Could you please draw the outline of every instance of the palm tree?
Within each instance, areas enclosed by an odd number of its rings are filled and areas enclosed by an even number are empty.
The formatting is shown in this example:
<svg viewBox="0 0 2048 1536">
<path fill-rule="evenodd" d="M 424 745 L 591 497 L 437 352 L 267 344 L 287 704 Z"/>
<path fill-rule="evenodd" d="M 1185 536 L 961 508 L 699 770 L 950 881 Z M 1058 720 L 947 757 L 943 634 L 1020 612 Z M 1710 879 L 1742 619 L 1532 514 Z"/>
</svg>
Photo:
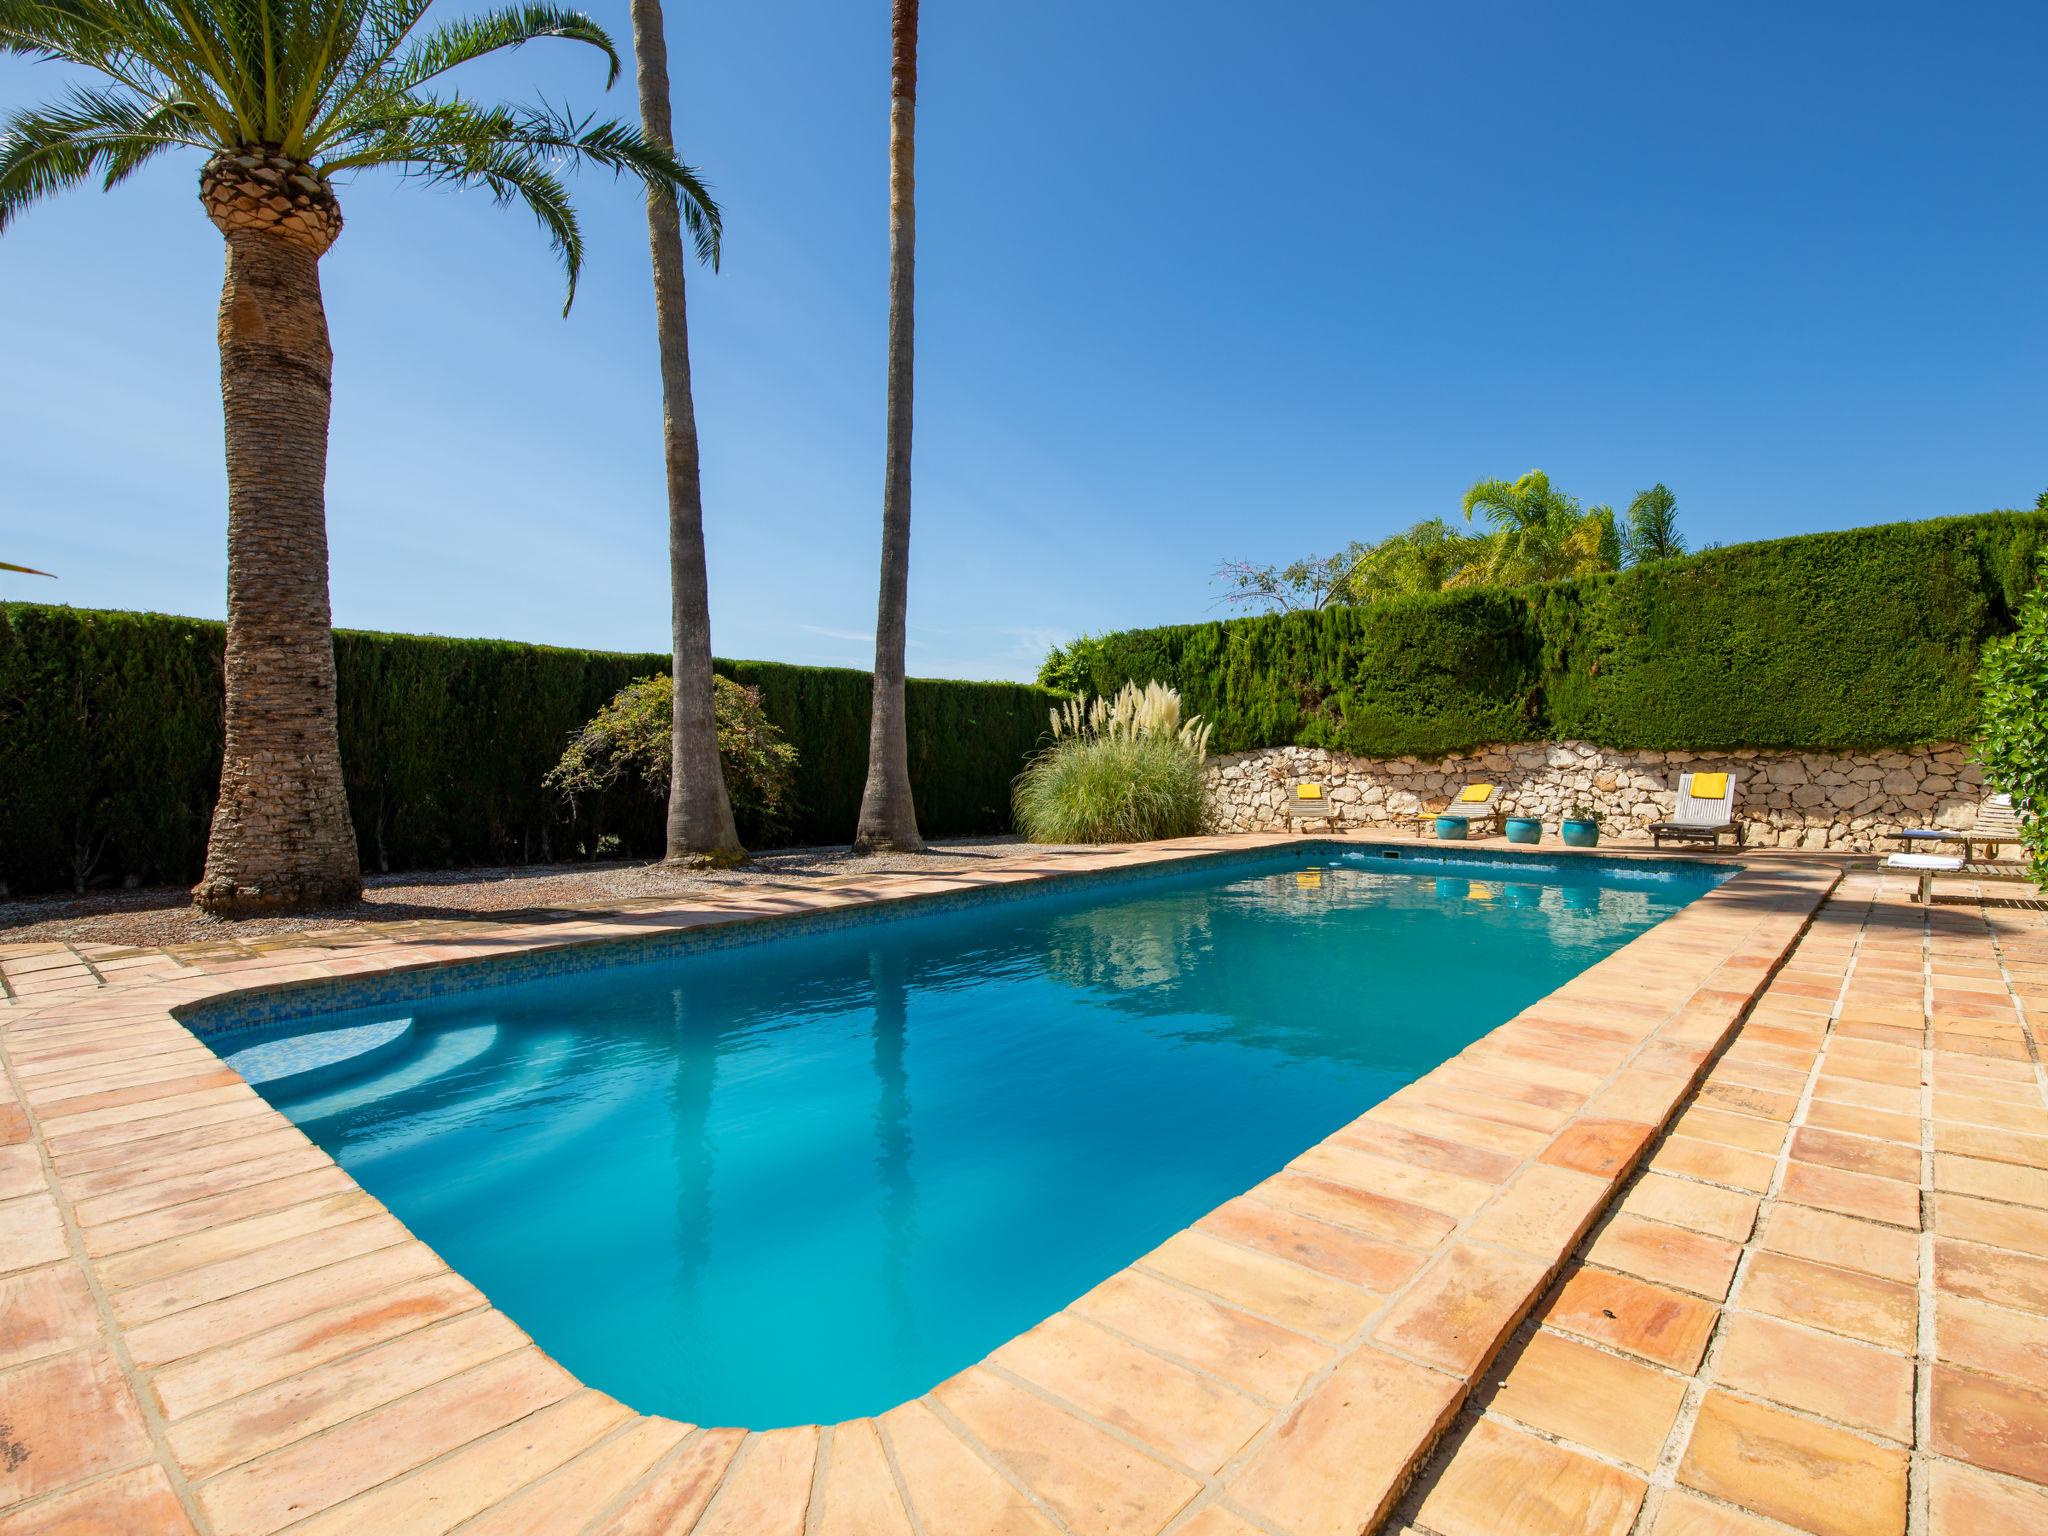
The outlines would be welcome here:
<svg viewBox="0 0 2048 1536">
<path fill-rule="evenodd" d="M 906 611 L 910 529 L 914 263 L 915 259 L 914 165 L 918 0 L 894 0 L 892 23 L 892 85 L 890 155 L 890 274 L 883 539 L 868 770 L 855 840 L 858 850 L 922 850 L 909 778 L 905 686 Z"/>
<path fill-rule="evenodd" d="M 1675 494 L 1661 482 L 1648 489 L 1637 492 L 1627 509 L 1627 526 L 1622 535 L 1624 561 L 1630 565 L 1683 556 L 1688 546 L 1677 528 Z"/>
<path fill-rule="evenodd" d="M 720 765 L 716 726 L 699 450 L 691 382 L 681 221 L 675 199 L 651 188 L 648 209 L 659 361 L 664 399 L 664 447 L 669 515 L 672 641 L 671 770 L 665 855 L 670 862 L 738 863 L 744 858 Z M 673 133 L 664 21 L 660 0 L 632 0 L 630 12 L 643 136 L 652 144 L 672 151 Z"/>
<path fill-rule="evenodd" d="M 1350 574 L 1351 601 L 1369 602 L 1397 596 L 1435 592 L 1456 583 L 1461 572 L 1486 559 L 1492 546 L 1488 538 L 1455 529 L 1441 518 L 1427 518 L 1364 549 Z"/>
<path fill-rule="evenodd" d="M 1462 506 L 1468 523 L 1476 511 L 1483 511 L 1496 531 L 1487 554 L 1452 577 L 1451 585 L 1522 584 L 1615 569 L 1620 554 L 1612 508 L 1601 506 L 1583 512 L 1575 499 L 1554 488 L 1544 472 L 1534 469 L 1515 481 L 1483 479 L 1466 491 Z"/>
<path fill-rule="evenodd" d="M 95 70 L 111 87 L 75 86 L 55 105 L 13 113 L 0 131 L 0 231 L 35 201 L 95 178 L 109 189 L 167 150 L 203 150 L 200 202 L 226 240 L 226 271 L 218 323 L 229 493 L 224 765 L 198 903 L 222 914 L 312 906 L 354 898 L 362 881 L 338 757 L 324 498 L 332 361 L 317 265 L 343 228 L 334 178 L 385 165 L 442 185 L 474 186 L 529 207 L 564 263 L 572 302 L 583 240 L 558 167 L 592 164 L 637 177 L 660 195 L 676 198 L 704 256 L 716 251 L 718 213 L 692 171 L 630 128 L 550 109 L 480 104 L 436 87 L 447 71 L 480 57 L 549 36 L 588 44 L 620 68 L 610 37 L 584 14 L 541 3 L 462 17 L 415 37 L 429 0 L 0 0 L 0 49 Z"/>
</svg>

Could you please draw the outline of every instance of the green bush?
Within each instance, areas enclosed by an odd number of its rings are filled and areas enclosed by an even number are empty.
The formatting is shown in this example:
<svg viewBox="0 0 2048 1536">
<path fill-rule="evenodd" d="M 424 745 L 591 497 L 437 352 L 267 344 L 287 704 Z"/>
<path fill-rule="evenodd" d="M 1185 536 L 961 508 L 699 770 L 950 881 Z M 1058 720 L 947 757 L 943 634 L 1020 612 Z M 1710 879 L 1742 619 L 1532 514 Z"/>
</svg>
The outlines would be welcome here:
<svg viewBox="0 0 2048 1536">
<path fill-rule="evenodd" d="M 541 781 L 572 738 L 629 682 L 668 669 L 667 656 L 570 650 L 505 642 L 339 631 L 335 637 L 344 778 L 366 870 L 456 867 L 572 857 L 608 839 L 623 854 L 659 854 L 666 819 L 659 799 L 626 785 L 579 798 L 572 812 Z M 197 880 L 220 776 L 222 625 L 183 617 L 0 603 L 0 884 L 18 894 L 130 879 L 152 884 Z M 1041 737 L 1054 693 L 1028 685 L 912 680 L 908 687 L 913 787 L 925 835 L 952 836 L 1008 830 L 1010 783 Z M 800 754 L 784 837 L 805 844 L 850 840 L 865 775 L 869 674 L 849 670 L 721 660 L 718 672 L 759 692 L 767 717 Z"/>
<path fill-rule="evenodd" d="M 542 782 L 564 798 L 571 810 L 579 799 L 609 790 L 624 779 L 667 805 L 672 769 L 674 692 L 672 674 L 662 673 L 637 680 L 615 694 L 572 741 Z M 758 688 L 744 687 L 723 676 L 714 676 L 714 710 L 720 766 L 742 841 L 758 844 L 782 834 L 791 805 L 798 754 L 766 716 Z"/>
<path fill-rule="evenodd" d="M 1616 748 L 1870 748 L 1969 739 L 1977 723 L 1974 671 L 1985 643 L 2011 631 L 2038 551 L 2048 546 L 2048 515 L 1993 513 L 1748 544 L 1530 588 L 1459 590 L 1344 608 L 1083 637 L 1052 660 L 1058 676 L 1100 694 L 1154 676 L 1170 683 L 1213 724 L 1220 751 L 1290 744 L 1332 747 L 1363 756 L 1439 756 L 1501 742 L 1577 738 Z"/>
<path fill-rule="evenodd" d="M 1991 785 L 2011 794 L 2029 853 L 2031 872 L 2037 884 L 2048 891 L 2048 556 L 2041 563 L 2041 583 L 2022 603 L 2016 633 L 1987 647 L 1981 671 L 1983 729 L 1977 755 Z"/>
<path fill-rule="evenodd" d="M 1017 780 L 1013 791 L 1017 825 L 1033 842 L 1062 843 L 1136 842 L 1197 834 L 1205 829 L 1209 818 L 1204 773 L 1210 732 L 1197 716 L 1183 722 L 1178 694 L 1153 682 L 1142 693 L 1130 683 L 1113 700 L 1076 697 L 1051 715 L 1054 742 L 1031 760 Z"/>
</svg>

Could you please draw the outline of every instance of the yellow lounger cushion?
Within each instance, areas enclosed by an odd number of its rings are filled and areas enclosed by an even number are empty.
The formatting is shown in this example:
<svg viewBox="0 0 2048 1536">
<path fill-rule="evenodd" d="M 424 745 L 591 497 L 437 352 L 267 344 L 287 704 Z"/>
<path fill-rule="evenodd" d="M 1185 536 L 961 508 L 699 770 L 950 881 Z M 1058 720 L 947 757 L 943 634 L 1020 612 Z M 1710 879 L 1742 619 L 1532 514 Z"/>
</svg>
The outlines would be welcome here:
<svg viewBox="0 0 2048 1536">
<path fill-rule="evenodd" d="M 1495 786 L 1491 784 L 1470 784 L 1458 796 L 1459 803 L 1480 803 L 1489 799 L 1494 792 Z"/>
<path fill-rule="evenodd" d="M 1317 784 L 1299 784 L 1296 790 L 1297 798 L 1307 800 L 1323 798 L 1323 788 Z"/>
<path fill-rule="evenodd" d="M 1691 781 L 1690 792 L 1691 798 L 1706 800 L 1721 800 L 1726 794 L 1728 776 L 1726 772 L 1694 774 Z"/>
</svg>

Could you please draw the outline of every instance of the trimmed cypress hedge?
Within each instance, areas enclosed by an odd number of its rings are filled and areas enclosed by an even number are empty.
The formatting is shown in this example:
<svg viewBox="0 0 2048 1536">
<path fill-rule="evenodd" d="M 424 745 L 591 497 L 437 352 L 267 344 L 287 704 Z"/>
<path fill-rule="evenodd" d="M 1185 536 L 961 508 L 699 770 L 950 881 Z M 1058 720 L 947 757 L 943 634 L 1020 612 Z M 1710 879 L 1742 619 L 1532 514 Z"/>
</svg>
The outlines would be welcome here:
<svg viewBox="0 0 2048 1536">
<path fill-rule="evenodd" d="M 2048 514 L 2003 512 L 1743 544 L 1611 574 L 1513 590 L 1461 590 L 1355 607 L 1117 633 L 1077 642 L 1071 653 L 1091 693 L 1157 678 L 1179 688 L 1188 707 L 1213 722 L 1218 751 L 1296 744 L 1332 747 L 1363 756 L 1437 756 L 1502 742 L 1579 738 L 1617 749 L 1866 748 L 1969 739 L 1977 724 L 1973 674 L 1982 644 L 2011 630 L 2038 551 L 2048 547 Z"/>
<path fill-rule="evenodd" d="M 17 894 L 127 878 L 150 884 L 195 881 L 201 869 L 220 772 L 222 624 L 180 617 L 0 603 L 0 881 Z M 626 682 L 669 668 L 667 655 L 585 651 L 494 641 L 337 631 L 338 709 L 344 773 L 365 869 L 425 869 L 571 857 L 609 834 L 630 854 L 661 851 L 665 808 L 628 786 L 582 801 L 573 819 L 540 782 L 571 736 Z M 1029 685 L 912 680 L 907 688 L 912 775 L 922 830 L 931 837 L 1008 830 L 1010 782 L 1042 735 L 1055 693 Z M 720 660 L 718 670 L 761 690 L 768 714 L 799 751 L 797 807 L 788 838 L 808 844 L 851 840 L 865 774 L 870 680 L 864 671 Z"/>
</svg>

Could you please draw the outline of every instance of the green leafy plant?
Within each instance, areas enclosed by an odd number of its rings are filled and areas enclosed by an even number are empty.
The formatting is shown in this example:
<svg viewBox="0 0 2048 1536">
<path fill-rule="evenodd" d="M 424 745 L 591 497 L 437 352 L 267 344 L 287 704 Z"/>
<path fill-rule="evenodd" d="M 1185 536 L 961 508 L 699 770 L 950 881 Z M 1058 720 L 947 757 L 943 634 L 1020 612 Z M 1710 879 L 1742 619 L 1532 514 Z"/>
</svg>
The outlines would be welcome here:
<svg viewBox="0 0 2048 1536">
<path fill-rule="evenodd" d="M 1483 558 L 1465 567 L 1454 579 L 1459 585 L 1508 585 L 1544 581 L 1614 570 L 1620 563 L 1621 548 L 1612 507 L 1602 505 L 1583 511 L 1576 499 L 1555 488 L 1542 470 L 1533 470 L 1512 482 L 1496 478 L 1479 480 L 1464 494 L 1463 509 L 1468 523 L 1476 512 L 1483 513 L 1496 531 Z"/>
<path fill-rule="evenodd" d="M 2040 565 L 2041 581 L 2021 605 L 2015 633 L 1986 647 L 1978 676 L 1982 697 L 1983 729 L 1978 741 L 1978 759 L 1993 787 L 2011 794 L 2029 856 L 2031 872 L 2037 884 L 2048 890 L 2048 555 Z"/>
<path fill-rule="evenodd" d="M 621 689 L 580 731 L 542 782 L 573 806 L 579 797 L 600 793 L 624 781 L 636 783 L 663 802 L 667 800 L 671 770 L 673 693 L 671 676 L 662 673 L 637 680 Z M 714 700 L 720 763 L 735 815 L 773 833 L 789 814 L 798 753 L 767 718 L 759 690 L 714 677 Z"/>
<path fill-rule="evenodd" d="M 1673 492 L 1661 482 L 1647 489 L 1637 492 L 1627 508 L 1626 524 L 1621 533 L 1622 562 L 1632 566 L 1655 560 L 1678 558 L 1686 553 L 1686 542 L 1677 527 L 1676 498 Z"/>
<path fill-rule="evenodd" d="M 1193 835 L 1208 826 L 1208 808 L 1204 773 L 1210 730 L 1198 717 L 1183 717 L 1178 693 L 1154 681 L 1141 690 L 1129 683 L 1113 699 L 1076 697 L 1051 711 L 1052 743 L 1028 763 L 1016 781 L 1013 798 L 1018 827 L 1032 841 L 1059 843 L 1134 842 Z"/>
</svg>

